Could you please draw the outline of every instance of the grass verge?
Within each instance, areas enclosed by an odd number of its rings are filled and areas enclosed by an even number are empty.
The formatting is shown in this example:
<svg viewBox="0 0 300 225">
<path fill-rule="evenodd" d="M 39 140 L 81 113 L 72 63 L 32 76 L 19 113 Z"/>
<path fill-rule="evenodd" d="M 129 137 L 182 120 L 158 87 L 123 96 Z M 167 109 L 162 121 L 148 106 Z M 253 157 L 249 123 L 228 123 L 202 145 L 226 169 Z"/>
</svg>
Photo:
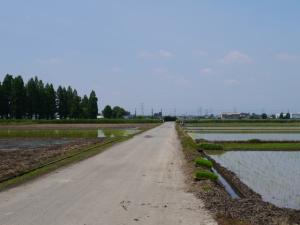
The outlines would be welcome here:
<svg viewBox="0 0 300 225">
<path fill-rule="evenodd" d="M 212 172 L 211 172 L 204 170 L 199 170 L 195 172 L 194 177 L 197 180 L 204 180 L 209 179 L 213 181 L 217 181 L 218 177 L 217 175 Z"/>
<path fill-rule="evenodd" d="M 211 161 L 204 158 L 196 158 L 195 161 L 195 166 L 197 167 L 204 166 L 202 167 L 212 168 L 213 164 Z"/>
<path fill-rule="evenodd" d="M 226 151 L 241 150 L 262 151 L 260 150 L 273 151 L 299 151 L 300 149 L 300 142 L 268 142 L 256 143 L 252 143 L 244 142 L 246 143 L 236 142 L 223 142 L 222 145 Z"/>
<path fill-rule="evenodd" d="M 198 146 L 200 149 L 207 150 L 223 150 L 223 146 L 221 144 L 209 143 L 200 143 L 202 144 L 198 144 Z"/>
</svg>

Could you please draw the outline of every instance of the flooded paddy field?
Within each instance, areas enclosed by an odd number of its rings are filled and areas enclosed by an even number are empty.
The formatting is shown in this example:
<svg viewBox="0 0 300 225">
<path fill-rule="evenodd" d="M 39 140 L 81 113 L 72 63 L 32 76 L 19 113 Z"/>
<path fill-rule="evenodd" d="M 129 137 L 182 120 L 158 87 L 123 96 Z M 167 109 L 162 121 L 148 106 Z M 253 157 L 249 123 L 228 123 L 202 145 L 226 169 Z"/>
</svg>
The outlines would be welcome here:
<svg viewBox="0 0 300 225">
<path fill-rule="evenodd" d="M 300 209 L 300 152 L 286 152 L 258 151 L 229 151 L 225 152 L 215 151 L 214 152 L 208 151 L 207 153 L 217 162 L 226 168 L 234 172 L 240 179 L 244 183 L 253 190 L 261 195 L 264 201 L 272 203 L 277 206 L 287 208 Z"/>
<path fill-rule="evenodd" d="M 78 150 L 93 144 L 102 142 L 104 139 L 93 138 L 85 139 L 87 138 L 67 139 L 58 139 L 48 138 L 44 139 L 38 138 L 0 138 L 0 182 L 4 180 L 17 175 L 25 171 L 36 168 L 44 164 L 57 159 L 61 158 Z"/>
<path fill-rule="evenodd" d="M 31 125 L 0 125 L 0 182 L 6 179 L 17 175 L 21 173 L 45 164 L 51 161 L 59 159 L 74 153 L 79 152 L 89 146 L 107 141 L 113 138 L 126 137 L 155 126 L 155 124 L 35 124 Z"/>
<path fill-rule="evenodd" d="M 293 123 L 259 123 L 255 124 L 247 123 L 221 123 L 195 124 L 186 124 L 183 128 L 196 142 L 200 144 L 204 143 L 213 148 L 214 144 L 222 150 L 211 151 L 207 149 L 205 151 L 209 156 L 222 166 L 236 174 L 240 181 L 245 184 L 252 190 L 262 196 L 263 200 L 282 208 L 300 209 L 300 122 Z"/>
<path fill-rule="evenodd" d="M 21 150 L 19 151 L 26 150 L 41 149 L 51 147 L 58 147 L 62 145 L 69 145 L 78 142 L 78 139 L 62 138 L 0 138 L 0 151 L 14 151 Z"/>
<path fill-rule="evenodd" d="M 141 130 L 150 128 L 156 126 L 156 124 L 140 123 L 136 123 L 132 124 L 36 124 L 22 125 L 24 124 L 16 125 L 0 125 L 0 130 L 86 130 L 95 129 L 93 130 L 109 128 L 110 129 L 117 129 L 132 128 L 136 128 L 141 129 Z"/>
</svg>

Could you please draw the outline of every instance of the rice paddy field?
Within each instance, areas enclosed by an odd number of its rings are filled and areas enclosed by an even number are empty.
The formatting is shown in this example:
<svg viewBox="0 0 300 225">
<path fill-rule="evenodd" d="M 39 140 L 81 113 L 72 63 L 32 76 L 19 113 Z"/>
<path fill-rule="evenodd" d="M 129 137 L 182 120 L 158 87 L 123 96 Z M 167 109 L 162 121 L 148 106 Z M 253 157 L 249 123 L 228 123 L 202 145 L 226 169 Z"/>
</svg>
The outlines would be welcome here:
<svg viewBox="0 0 300 225">
<path fill-rule="evenodd" d="M 208 147 L 204 151 L 217 162 L 237 175 L 243 183 L 262 196 L 263 200 L 272 203 L 277 206 L 285 208 L 300 209 L 300 182 L 300 121 L 286 122 L 251 122 L 235 121 L 217 122 L 209 121 L 211 122 L 190 123 L 186 122 L 183 127 L 186 132 L 201 146 Z M 215 145 L 218 150 L 213 150 Z"/>
<path fill-rule="evenodd" d="M 149 124 L 143 123 L 141 124 L 28 124 L 0 125 L 0 182 L 19 175 L 25 172 L 57 160 L 70 156 L 74 154 L 78 154 L 91 146 L 100 146 L 105 143 L 116 140 L 129 137 L 140 132 L 156 126 L 156 124 Z"/>
</svg>

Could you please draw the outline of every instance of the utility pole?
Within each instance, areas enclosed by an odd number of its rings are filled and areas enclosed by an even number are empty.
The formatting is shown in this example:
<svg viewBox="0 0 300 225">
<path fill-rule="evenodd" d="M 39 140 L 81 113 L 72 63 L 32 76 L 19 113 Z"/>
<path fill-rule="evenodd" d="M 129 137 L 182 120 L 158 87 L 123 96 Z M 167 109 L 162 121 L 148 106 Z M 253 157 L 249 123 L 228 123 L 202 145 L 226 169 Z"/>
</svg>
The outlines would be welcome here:
<svg viewBox="0 0 300 225">
<path fill-rule="evenodd" d="M 144 116 L 144 103 L 141 103 L 140 108 L 141 106 L 141 115 Z"/>
</svg>

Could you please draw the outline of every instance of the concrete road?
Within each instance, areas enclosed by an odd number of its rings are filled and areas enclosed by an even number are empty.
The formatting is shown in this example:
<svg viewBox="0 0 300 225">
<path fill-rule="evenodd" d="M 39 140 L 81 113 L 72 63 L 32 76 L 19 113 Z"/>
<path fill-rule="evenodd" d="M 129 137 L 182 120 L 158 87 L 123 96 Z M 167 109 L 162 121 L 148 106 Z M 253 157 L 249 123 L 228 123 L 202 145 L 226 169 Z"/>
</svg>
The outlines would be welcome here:
<svg viewBox="0 0 300 225">
<path fill-rule="evenodd" d="M 216 223 L 211 216 L 203 207 L 203 202 L 195 197 L 190 193 L 185 192 L 184 176 L 181 168 L 183 161 L 182 154 L 173 123 L 166 123 L 158 127 L 141 134 L 128 141 L 115 145 L 105 152 L 76 164 L 58 170 L 26 184 L 0 193 L 0 225 L 7 225 L 130 225 L 138 224 L 148 225 L 215 225 Z"/>
</svg>

